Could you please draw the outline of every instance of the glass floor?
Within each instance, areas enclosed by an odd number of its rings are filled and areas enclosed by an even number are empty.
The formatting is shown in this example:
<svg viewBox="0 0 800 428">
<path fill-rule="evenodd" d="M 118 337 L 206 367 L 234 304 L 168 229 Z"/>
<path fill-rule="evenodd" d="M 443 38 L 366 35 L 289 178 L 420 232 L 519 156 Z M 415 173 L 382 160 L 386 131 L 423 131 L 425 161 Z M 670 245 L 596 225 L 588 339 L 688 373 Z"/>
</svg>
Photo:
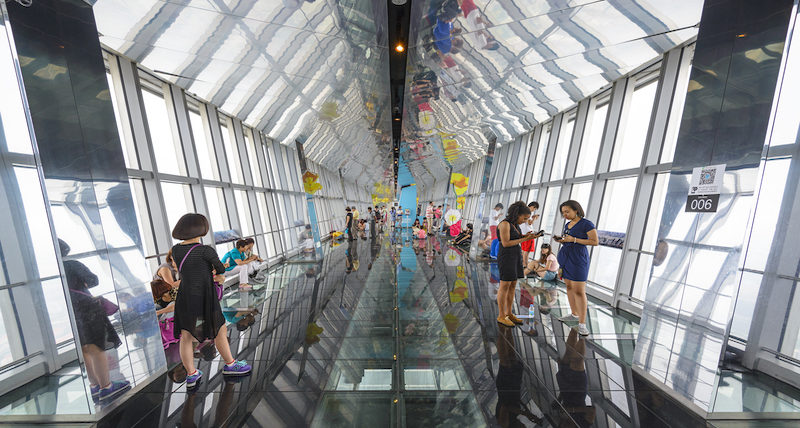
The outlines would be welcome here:
<svg viewBox="0 0 800 428">
<path fill-rule="evenodd" d="M 228 291 L 221 301 L 229 326 L 231 347 L 237 356 L 253 364 L 253 375 L 235 380 L 221 376 L 222 361 L 211 343 L 202 344 L 196 353 L 204 378 L 197 390 L 187 393 L 176 345 L 165 350 L 172 369 L 146 389 L 128 394 L 130 398 L 102 420 L 100 426 L 424 427 L 537 426 L 578 427 L 742 426 L 742 422 L 702 421 L 630 369 L 638 326 L 632 317 L 620 314 L 602 302 L 590 300 L 588 323 L 592 335 L 585 339 L 557 319 L 569 310 L 565 292 L 558 284 L 526 280 L 518 284 L 515 306 L 525 325 L 511 329 L 496 324 L 497 269 L 492 263 L 474 262 L 435 236 L 421 241 L 399 232 L 366 239 L 328 243 L 323 261 L 297 259 L 271 269 L 248 292 Z M 751 375 L 725 372 L 717 403 L 720 412 L 800 412 L 800 393 L 785 385 L 772 385 Z M 0 399 L 0 413 L 11 414 L 41 397 L 32 388 Z M 783 421 L 770 426 L 792 426 L 798 421 Z"/>
</svg>

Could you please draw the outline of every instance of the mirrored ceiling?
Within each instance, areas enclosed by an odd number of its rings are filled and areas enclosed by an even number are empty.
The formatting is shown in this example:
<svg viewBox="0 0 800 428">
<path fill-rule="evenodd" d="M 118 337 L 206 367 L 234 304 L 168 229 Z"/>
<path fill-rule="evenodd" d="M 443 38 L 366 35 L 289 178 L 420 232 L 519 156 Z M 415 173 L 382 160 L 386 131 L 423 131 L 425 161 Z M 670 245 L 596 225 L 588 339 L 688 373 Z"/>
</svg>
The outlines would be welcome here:
<svg viewBox="0 0 800 428">
<path fill-rule="evenodd" d="M 102 44 L 149 69 L 159 77 L 185 88 L 188 93 L 218 106 L 223 112 L 234 116 L 283 144 L 293 145 L 296 138 L 306 138 L 306 154 L 308 158 L 334 171 L 341 168 L 346 178 L 362 181 L 392 181 L 392 163 L 386 2 L 366 0 L 134 0 L 97 0 L 94 9 Z"/>
<path fill-rule="evenodd" d="M 703 4 L 703 0 L 540 0 L 415 0 L 412 4 L 404 109 L 402 154 L 414 176 L 423 183 L 438 179 L 447 179 L 449 166 L 457 170 L 484 155 L 488 146 L 484 131 L 491 130 L 499 143 L 510 141 L 617 79 L 696 35 Z"/>
</svg>

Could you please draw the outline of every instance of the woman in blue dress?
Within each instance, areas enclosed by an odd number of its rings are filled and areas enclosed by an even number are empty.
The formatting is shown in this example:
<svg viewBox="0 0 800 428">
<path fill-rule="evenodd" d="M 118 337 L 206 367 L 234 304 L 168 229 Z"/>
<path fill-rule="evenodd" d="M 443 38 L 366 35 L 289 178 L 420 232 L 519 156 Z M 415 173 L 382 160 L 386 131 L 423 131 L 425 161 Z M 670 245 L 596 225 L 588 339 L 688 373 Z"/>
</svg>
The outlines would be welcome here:
<svg viewBox="0 0 800 428">
<path fill-rule="evenodd" d="M 562 245 L 557 258 L 562 268 L 562 276 L 567 288 L 568 299 L 571 313 L 561 318 L 562 321 L 578 321 L 578 332 L 584 336 L 589 334 L 585 321 L 588 302 L 585 290 L 588 275 L 590 260 L 587 246 L 597 246 L 599 241 L 595 225 L 585 218 L 584 210 L 578 202 L 573 200 L 567 200 L 560 205 L 560 211 L 563 217 L 567 222 L 564 226 L 562 236 L 553 238 Z"/>
</svg>

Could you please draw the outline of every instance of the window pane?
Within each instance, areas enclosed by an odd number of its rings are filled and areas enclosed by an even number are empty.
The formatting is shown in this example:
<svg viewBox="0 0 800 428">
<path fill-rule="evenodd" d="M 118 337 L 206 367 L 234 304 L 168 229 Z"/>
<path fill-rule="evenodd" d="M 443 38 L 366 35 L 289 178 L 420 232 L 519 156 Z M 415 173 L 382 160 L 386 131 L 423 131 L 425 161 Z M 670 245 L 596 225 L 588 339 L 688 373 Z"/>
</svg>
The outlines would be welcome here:
<svg viewBox="0 0 800 428">
<path fill-rule="evenodd" d="M 665 202 L 666 193 L 669 179 L 669 173 L 662 173 L 657 176 L 651 199 L 644 236 L 642 242 L 641 250 L 653 253 L 655 253 L 657 248 L 657 243 L 656 241 Z M 643 300 L 646 294 L 654 259 L 653 255 L 647 254 L 640 254 L 638 261 L 633 290 L 631 295 L 635 298 Z M 659 264 L 664 261 L 661 258 Z M 667 244 L 665 242 L 662 247 Z"/>
<path fill-rule="evenodd" d="M 239 155 L 238 150 L 232 138 L 231 132 L 226 124 L 228 119 L 220 116 L 220 126 L 226 158 L 231 176 L 231 181 L 243 185 L 241 163 L 239 160 Z"/>
<path fill-rule="evenodd" d="M 264 178 L 265 183 L 265 187 L 275 188 L 275 182 L 273 177 L 272 179 L 273 169 L 273 165 L 270 154 L 270 150 L 269 148 L 272 144 L 269 140 L 262 145 L 262 149 L 266 163 L 266 170 Z"/>
<path fill-rule="evenodd" d="M 534 168 L 532 178 L 532 183 L 530 184 L 535 184 L 541 182 L 541 178 L 546 150 L 548 141 L 550 136 L 550 127 L 551 126 L 547 125 L 542 133 L 537 150 Z"/>
<path fill-rule="evenodd" d="M 57 278 L 42 282 L 42 290 L 45 298 L 45 302 L 47 309 L 47 313 L 54 335 L 55 343 L 59 343 L 67 341 L 73 338 L 72 330 L 62 284 L 61 278 Z"/>
<path fill-rule="evenodd" d="M 147 121 L 152 143 L 156 164 L 157 170 L 162 173 L 178 175 L 185 175 L 185 165 L 183 155 L 178 144 L 174 140 L 168 117 L 168 112 L 165 100 L 161 95 L 152 92 L 148 90 L 142 89 L 141 91 L 144 103 Z"/>
<path fill-rule="evenodd" d="M 777 146 L 795 143 L 800 121 L 798 113 L 800 109 L 800 80 L 796 78 L 800 73 L 800 31 L 795 30 L 793 32 L 780 91 L 780 95 L 775 117 L 770 146 Z"/>
<path fill-rule="evenodd" d="M 111 75 L 108 71 L 106 75 L 109 88 L 109 97 L 112 102 L 115 119 L 126 165 L 128 168 L 139 169 L 138 156 L 134 145 L 128 120 L 128 114 L 124 104 L 120 105 L 120 101 L 117 97 L 116 88 Z"/>
<path fill-rule="evenodd" d="M 563 178 L 571 139 L 573 132 L 575 123 L 575 119 L 569 119 L 566 123 L 562 125 L 562 128 L 558 138 L 558 144 L 556 150 L 553 166 L 550 177 L 551 180 L 557 180 Z"/>
<path fill-rule="evenodd" d="M 234 193 L 235 202 L 240 224 L 242 228 L 242 236 L 249 236 L 253 235 L 253 230 L 252 221 L 249 204 L 245 191 L 241 190 L 235 190 Z"/>
<path fill-rule="evenodd" d="M 45 277 L 59 274 L 59 269 L 55 255 L 51 231 L 47 215 L 41 186 L 37 170 L 31 167 L 14 167 L 25 214 L 25 220 L 28 227 L 31 240 L 36 245 L 36 262 L 40 277 Z"/>
<path fill-rule="evenodd" d="M 222 231 L 230 229 L 230 225 L 223 192 L 222 188 L 205 186 L 204 191 L 208 206 L 209 214 L 212 230 L 217 231 Z"/>
<path fill-rule="evenodd" d="M 541 228 L 547 232 L 557 235 L 561 235 L 561 226 L 562 222 L 556 222 L 556 218 L 558 217 L 558 207 L 561 201 L 558 200 L 561 188 L 560 186 L 555 186 L 547 189 L 545 204 L 543 208 L 543 212 Z"/>
<path fill-rule="evenodd" d="M 145 256 L 152 256 L 157 254 L 154 239 L 152 232 L 151 220 L 144 189 L 144 182 L 140 179 L 130 179 L 129 181 L 134 201 L 134 207 L 140 234 L 143 243 Z"/>
<path fill-rule="evenodd" d="M 669 117 L 669 121 L 661 154 L 660 163 L 672 162 L 674 157 L 674 153 L 679 131 L 686 98 L 688 91 L 689 79 L 693 54 L 694 52 L 694 44 L 684 49 L 681 66 L 676 84 L 676 88 L 674 92 L 672 105 Z"/>
<path fill-rule="evenodd" d="M 0 131 L 5 140 L 8 151 L 29 154 L 33 154 L 26 116 L 13 59 L 8 41 L 5 25 L 0 25 L 0 75 L 4 77 L 0 81 L 0 118 L 3 124 Z"/>
<path fill-rule="evenodd" d="M 170 230 L 176 225 L 178 220 L 185 214 L 195 212 L 190 186 L 185 184 L 168 182 L 161 182 L 162 192 Z M 179 240 L 172 240 L 178 243 Z"/>
<path fill-rule="evenodd" d="M 610 171 L 639 167 L 641 162 L 658 82 L 656 79 L 634 91 L 623 129 L 620 129 L 614 148 Z"/>
<path fill-rule="evenodd" d="M 587 207 L 588 205 L 592 186 L 592 182 L 586 182 L 582 183 L 578 183 L 573 185 L 571 192 L 570 199 L 574 200 L 580 203 L 583 208 Z"/>
<path fill-rule="evenodd" d="M 244 133 L 245 143 L 248 153 L 248 161 L 252 175 L 254 184 L 256 186 L 261 187 L 263 186 L 259 167 L 258 160 L 256 154 L 256 144 L 252 136 L 252 130 L 246 129 Z"/>
<path fill-rule="evenodd" d="M 596 223 L 597 231 L 605 231 L 626 233 L 637 181 L 637 177 L 608 180 L 599 219 Z M 621 256 L 621 249 L 603 246 L 593 248 L 589 276 L 590 280 L 606 288 L 613 289 L 616 279 Z"/>
<path fill-rule="evenodd" d="M 211 140 L 207 138 L 206 126 L 200 113 L 190 109 L 189 111 L 189 119 L 192 130 L 192 134 L 194 141 L 197 153 L 201 176 L 203 178 L 213 180 L 219 180 L 219 174 L 216 159 L 216 154 Z"/>
<path fill-rule="evenodd" d="M 607 102 L 595 108 L 591 120 L 588 132 L 585 134 L 578 157 L 578 163 L 575 177 L 593 174 L 596 170 L 597 159 L 599 152 L 608 111 L 608 104 Z"/>
</svg>

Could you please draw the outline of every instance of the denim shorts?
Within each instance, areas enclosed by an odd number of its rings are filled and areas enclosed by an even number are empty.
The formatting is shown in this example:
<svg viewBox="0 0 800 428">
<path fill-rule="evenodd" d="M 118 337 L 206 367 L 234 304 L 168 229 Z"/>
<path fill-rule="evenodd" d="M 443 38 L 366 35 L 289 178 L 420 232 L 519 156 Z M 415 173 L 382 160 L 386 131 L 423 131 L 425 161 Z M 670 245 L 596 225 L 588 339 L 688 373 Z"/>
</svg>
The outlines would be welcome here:
<svg viewBox="0 0 800 428">
<path fill-rule="evenodd" d="M 556 272 L 554 271 L 547 271 L 544 273 L 544 277 L 543 275 L 542 280 L 546 281 L 550 281 L 555 279 L 556 277 Z"/>
</svg>

